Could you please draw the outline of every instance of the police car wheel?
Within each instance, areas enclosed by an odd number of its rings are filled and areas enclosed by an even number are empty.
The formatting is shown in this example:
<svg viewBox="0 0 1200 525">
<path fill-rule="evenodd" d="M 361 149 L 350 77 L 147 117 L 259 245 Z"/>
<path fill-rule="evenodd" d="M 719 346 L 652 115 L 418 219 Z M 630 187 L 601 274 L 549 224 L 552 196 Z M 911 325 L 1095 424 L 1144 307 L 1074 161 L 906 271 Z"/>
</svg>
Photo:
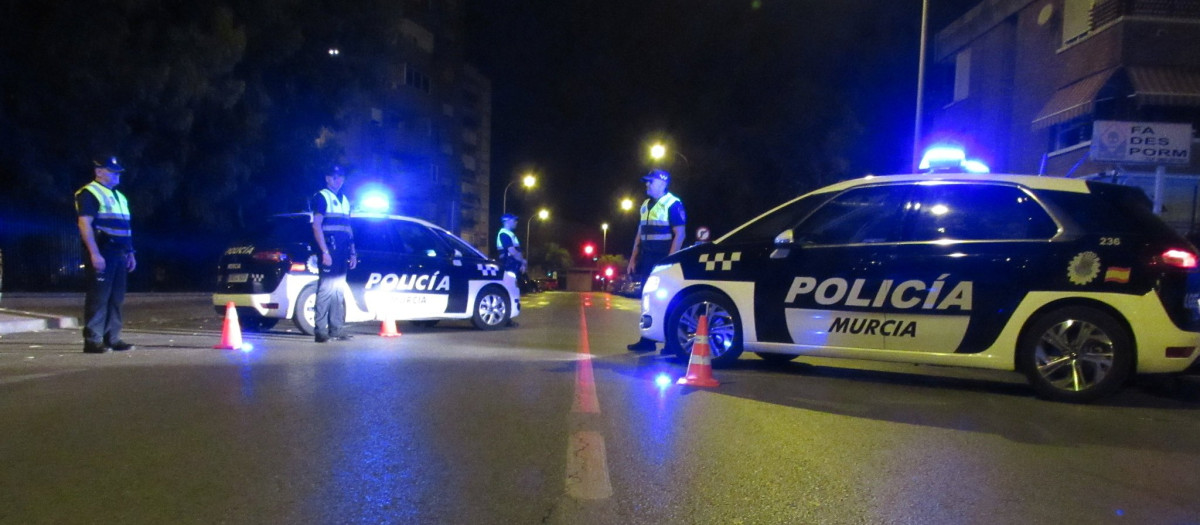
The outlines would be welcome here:
<svg viewBox="0 0 1200 525">
<path fill-rule="evenodd" d="M 702 291 L 685 296 L 671 312 L 665 325 L 665 349 L 669 353 L 673 353 L 681 359 L 686 359 L 690 356 L 699 318 L 702 314 L 707 317 L 711 364 L 717 366 L 730 364 L 738 359 L 742 352 L 742 337 L 740 316 L 731 300 L 719 293 L 708 291 Z"/>
<path fill-rule="evenodd" d="M 292 319 L 294 324 L 300 331 L 306 335 L 314 335 L 315 331 L 315 314 L 316 292 L 316 284 L 314 283 L 302 289 L 297 297 Z"/>
<path fill-rule="evenodd" d="M 1133 340 L 1125 327 L 1110 315 L 1090 307 L 1069 307 L 1053 311 L 1039 318 L 1023 337 L 1018 350 L 1018 366 L 1041 397 L 1052 400 L 1078 403 L 1089 402 L 1111 394 L 1121 387 L 1132 372 L 1134 360 Z"/>
<path fill-rule="evenodd" d="M 479 329 L 488 330 L 497 329 L 506 326 L 509 319 L 509 298 L 507 293 L 501 288 L 494 286 L 489 286 L 482 289 L 476 298 L 472 320 L 473 324 Z"/>
</svg>

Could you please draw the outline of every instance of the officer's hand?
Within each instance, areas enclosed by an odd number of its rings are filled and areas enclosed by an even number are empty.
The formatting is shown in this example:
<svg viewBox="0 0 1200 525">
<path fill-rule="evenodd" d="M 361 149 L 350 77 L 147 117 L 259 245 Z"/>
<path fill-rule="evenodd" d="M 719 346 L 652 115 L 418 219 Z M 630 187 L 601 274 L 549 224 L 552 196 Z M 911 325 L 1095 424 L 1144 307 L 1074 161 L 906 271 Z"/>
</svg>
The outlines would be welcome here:
<svg viewBox="0 0 1200 525">
<path fill-rule="evenodd" d="M 321 258 L 321 265 L 327 267 L 332 266 L 332 256 L 327 252 L 323 252 Z"/>
<path fill-rule="evenodd" d="M 126 264 L 127 272 L 133 272 L 137 265 L 135 256 L 132 252 L 126 255 Z"/>
<path fill-rule="evenodd" d="M 633 259 L 632 261 L 631 259 L 627 265 L 627 269 L 626 273 L 631 275 L 634 271 L 635 267 Z"/>
<path fill-rule="evenodd" d="M 525 273 L 527 268 L 527 266 L 526 264 L 522 264 L 520 268 L 521 272 L 521 273 Z"/>
<path fill-rule="evenodd" d="M 349 258 L 349 268 L 352 269 L 356 268 L 358 260 L 356 254 L 352 253 Z"/>
<path fill-rule="evenodd" d="M 91 257 L 91 261 L 93 269 L 98 272 L 103 272 L 106 267 L 106 261 L 102 255 L 97 254 Z"/>
</svg>

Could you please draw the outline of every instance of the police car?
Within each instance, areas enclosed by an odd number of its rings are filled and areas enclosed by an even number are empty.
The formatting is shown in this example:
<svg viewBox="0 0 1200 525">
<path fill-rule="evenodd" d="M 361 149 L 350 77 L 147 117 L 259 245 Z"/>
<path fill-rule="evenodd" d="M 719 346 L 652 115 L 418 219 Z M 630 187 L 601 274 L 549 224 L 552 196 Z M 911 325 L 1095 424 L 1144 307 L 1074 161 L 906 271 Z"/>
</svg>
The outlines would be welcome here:
<svg viewBox="0 0 1200 525">
<path fill-rule="evenodd" d="M 747 349 L 767 360 L 785 361 L 803 355 L 1021 371 L 1043 398 L 1084 403 L 1114 392 L 1133 374 L 1184 372 L 1197 358 L 1200 341 L 1200 285 L 1196 248 L 1153 215 L 1147 197 L 1137 188 L 1057 177 L 941 173 L 871 177 L 834 184 L 782 204 L 715 241 L 675 253 L 656 266 L 642 289 L 641 335 L 665 343 L 666 349 L 685 357 L 690 351 L 699 316 L 707 315 L 713 365 L 729 363 Z"/>
<path fill-rule="evenodd" d="M 470 319 L 476 327 L 487 330 L 503 327 L 520 314 L 520 297 L 513 273 L 501 272 L 497 263 L 466 242 L 436 225 L 414 218 L 379 214 L 356 214 L 351 217 L 358 257 L 357 267 L 349 271 L 344 292 L 347 323 L 388 319 L 411 321 L 427 327 L 447 319 Z M 273 216 L 265 230 L 225 250 L 219 262 L 216 292 L 213 296 L 213 306 L 222 316 L 229 301 L 237 307 L 240 324 L 249 329 L 270 329 L 281 319 L 291 319 L 304 334 L 313 334 L 315 299 L 319 265 L 314 252 L 310 213 L 296 213 Z"/>
</svg>

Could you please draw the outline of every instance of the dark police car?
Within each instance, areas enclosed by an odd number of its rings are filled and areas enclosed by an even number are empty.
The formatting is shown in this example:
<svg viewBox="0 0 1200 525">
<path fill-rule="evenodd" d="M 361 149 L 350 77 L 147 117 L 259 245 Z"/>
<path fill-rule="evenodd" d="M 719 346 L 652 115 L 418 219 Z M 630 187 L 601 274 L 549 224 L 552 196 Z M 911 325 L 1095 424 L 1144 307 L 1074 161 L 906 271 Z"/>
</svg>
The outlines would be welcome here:
<svg viewBox="0 0 1200 525">
<path fill-rule="evenodd" d="M 783 204 L 714 242 L 674 253 L 653 270 L 642 291 L 642 335 L 665 343 L 668 350 L 688 354 L 699 315 L 708 315 L 714 364 L 730 363 L 747 348 L 768 360 L 786 360 L 805 355 L 1022 371 L 1041 397 L 1082 403 L 1113 393 L 1134 373 L 1171 373 L 1186 370 L 1197 358 L 1200 341 L 1200 279 L 1195 248 L 1151 213 L 1148 199 L 1139 189 L 1076 179 L 1011 175 L 930 174 L 871 177 L 834 184 Z"/>
<path fill-rule="evenodd" d="M 520 313 L 520 301 L 514 275 L 500 271 L 498 264 L 466 242 L 443 229 L 420 219 L 380 214 L 356 214 L 352 216 L 359 264 L 347 274 L 346 321 L 405 320 L 428 326 L 445 319 L 469 319 L 480 329 L 493 329 L 505 326 Z M 217 290 L 212 299 L 217 313 L 223 315 L 227 303 L 234 302 L 241 322 L 246 328 L 270 328 L 281 319 L 291 318 L 300 331 L 312 335 L 317 281 L 317 262 L 312 245 L 311 215 L 307 213 L 275 215 L 263 232 L 227 249 L 219 261 Z"/>
</svg>

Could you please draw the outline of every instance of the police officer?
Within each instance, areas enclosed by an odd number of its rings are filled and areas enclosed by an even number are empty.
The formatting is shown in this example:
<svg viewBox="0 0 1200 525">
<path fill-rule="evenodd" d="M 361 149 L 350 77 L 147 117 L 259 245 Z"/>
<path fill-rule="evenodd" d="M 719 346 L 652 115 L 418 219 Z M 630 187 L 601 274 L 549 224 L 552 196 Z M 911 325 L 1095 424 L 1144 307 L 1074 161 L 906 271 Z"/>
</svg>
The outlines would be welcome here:
<svg viewBox="0 0 1200 525">
<path fill-rule="evenodd" d="M 357 267 L 357 259 L 350 219 L 350 203 L 341 190 L 345 181 L 346 173 L 342 167 L 336 165 L 325 176 L 326 187 L 313 196 L 311 205 L 313 212 L 312 228 L 316 245 L 319 250 L 320 268 L 316 297 L 314 331 L 316 343 L 323 343 L 331 339 L 343 341 L 353 338 L 344 332 L 345 306 L 343 293 L 348 270 Z"/>
<path fill-rule="evenodd" d="M 515 215 L 506 213 L 500 217 L 502 226 L 497 235 L 496 242 L 500 262 L 504 272 L 512 271 L 518 278 L 526 271 L 527 263 L 523 256 L 519 240 L 514 232 L 519 218 Z"/>
<path fill-rule="evenodd" d="M 635 279 L 644 283 L 653 267 L 664 257 L 681 249 L 685 236 L 686 216 L 683 204 L 679 198 L 666 191 L 670 181 L 670 173 L 656 169 L 643 176 L 648 197 L 641 205 L 639 226 L 626 271 Z M 632 351 L 653 351 L 656 347 L 652 340 L 642 338 L 626 347 Z"/>
<path fill-rule="evenodd" d="M 102 157 L 93 161 L 94 180 L 75 192 L 77 223 L 83 245 L 88 255 L 85 274 L 87 283 L 84 311 L 84 353 L 106 353 L 111 350 L 122 351 L 134 349 L 134 345 L 121 340 L 122 308 L 127 282 L 127 274 L 137 268 L 132 243 L 130 213 L 126 197 L 115 189 L 124 170 L 115 157 Z"/>
</svg>

